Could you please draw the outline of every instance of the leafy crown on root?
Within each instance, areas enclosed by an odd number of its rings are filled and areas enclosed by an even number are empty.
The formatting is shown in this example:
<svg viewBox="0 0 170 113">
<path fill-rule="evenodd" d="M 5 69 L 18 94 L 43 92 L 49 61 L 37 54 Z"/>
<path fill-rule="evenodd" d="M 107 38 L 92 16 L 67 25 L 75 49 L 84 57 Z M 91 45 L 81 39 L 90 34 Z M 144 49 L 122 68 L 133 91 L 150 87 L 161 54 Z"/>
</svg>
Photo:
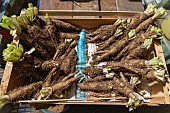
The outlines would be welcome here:
<svg viewBox="0 0 170 113">
<path fill-rule="evenodd" d="M 0 96 L 0 109 L 10 101 L 9 96 L 7 95 L 4 95 Z"/>
<path fill-rule="evenodd" d="M 143 12 L 148 15 L 153 15 L 155 12 L 156 6 L 151 4 L 152 3 L 149 3 L 145 11 Z"/>
</svg>

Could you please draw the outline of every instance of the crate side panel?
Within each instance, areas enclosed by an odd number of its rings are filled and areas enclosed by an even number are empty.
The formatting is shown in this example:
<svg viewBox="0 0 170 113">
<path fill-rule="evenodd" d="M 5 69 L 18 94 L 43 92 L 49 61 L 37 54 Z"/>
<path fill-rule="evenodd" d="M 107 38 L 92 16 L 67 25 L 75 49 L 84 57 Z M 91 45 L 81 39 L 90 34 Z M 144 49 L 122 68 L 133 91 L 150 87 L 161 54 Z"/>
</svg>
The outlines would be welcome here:
<svg viewBox="0 0 170 113">
<path fill-rule="evenodd" d="M 155 40 L 154 44 L 154 48 L 155 48 L 156 55 L 162 59 L 165 65 L 164 66 L 166 69 L 166 64 L 163 51 L 162 46 L 160 40 Z M 170 104 L 170 96 L 169 95 L 170 83 L 167 82 L 164 86 L 162 84 L 163 91 L 165 98 L 165 102 L 168 104 Z M 157 89 L 157 88 L 158 87 L 154 88 Z M 169 82 L 169 77 L 168 80 Z M 160 87 L 162 86 L 157 86 Z M 159 96 L 158 94 L 157 96 Z"/>
<path fill-rule="evenodd" d="M 118 19 L 114 18 L 116 19 L 112 18 L 114 19 L 60 19 L 66 22 L 70 23 L 74 25 L 77 25 L 85 29 L 90 30 L 97 28 L 104 24 L 112 24 Z"/>
<path fill-rule="evenodd" d="M 1 83 L 2 87 L 2 91 L 1 89 L 0 94 L 5 94 L 9 86 L 9 82 L 11 78 L 13 69 L 13 63 L 11 62 L 7 62 L 6 65 L 2 79 Z"/>
<path fill-rule="evenodd" d="M 14 65 L 13 68 L 9 82 L 7 90 L 7 92 L 19 87 L 23 86 L 27 84 L 27 82 L 28 82 L 30 81 L 26 81 L 26 77 L 27 79 L 26 75 L 24 75 L 20 72 L 22 71 L 17 70 Z"/>
</svg>

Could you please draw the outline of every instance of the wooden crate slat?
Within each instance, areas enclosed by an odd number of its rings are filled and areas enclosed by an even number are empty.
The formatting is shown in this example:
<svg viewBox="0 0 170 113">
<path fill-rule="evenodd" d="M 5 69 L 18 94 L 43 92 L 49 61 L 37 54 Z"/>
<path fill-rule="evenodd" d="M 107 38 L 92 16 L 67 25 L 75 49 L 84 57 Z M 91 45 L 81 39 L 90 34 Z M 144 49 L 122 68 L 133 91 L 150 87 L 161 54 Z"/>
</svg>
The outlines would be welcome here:
<svg viewBox="0 0 170 113">
<path fill-rule="evenodd" d="M 40 0 L 40 4 L 39 9 L 41 10 L 45 10 L 50 9 L 50 5 L 49 0 Z"/>
<path fill-rule="evenodd" d="M 101 11 L 116 11 L 117 10 L 116 5 L 116 1 L 114 0 L 100 0 L 100 5 Z M 114 16 L 102 16 L 102 18 L 114 18 Z"/>
<path fill-rule="evenodd" d="M 52 0 L 40 0 L 40 5 L 39 9 L 42 10 L 48 10 L 46 9 L 51 10 L 72 10 L 73 6 L 72 7 L 73 3 L 72 5 L 72 0 L 68 1 Z"/>
<path fill-rule="evenodd" d="M 73 8 L 73 4 L 72 0 L 68 1 L 54 0 L 40 0 L 40 4 L 39 9 L 42 10 L 72 10 Z M 54 18 L 72 18 L 72 16 L 57 16 Z"/>
<path fill-rule="evenodd" d="M 101 4 L 100 8 L 101 6 L 101 11 L 116 11 L 117 10 L 116 7 L 116 1 L 114 0 L 100 0 L 100 6 Z"/>
<path fill-rule="evenodd" d="M 95 11 L 99 11 L 99 1 L 97 0 L 91 0 L 93 1 L 83 2 L 79 2 L 78 0 L 76 4 L 74 1 L 73 10 L 86 10 Z M 73 16 L 73 18 L 84 18 L 84 16 Z M 89 16 L 88 18 L 100 18 L 97 16 Z M 87 18 L 87 16 L 85 17 Z"/>
<path fill-rule="evenodd" d="M 119 11 L 143 11 L 144 10 L 143 5 L 141 1 L 136 1 L 122 0 L 116 0 L 116 4 L 118 12 Z"/>
</svg>

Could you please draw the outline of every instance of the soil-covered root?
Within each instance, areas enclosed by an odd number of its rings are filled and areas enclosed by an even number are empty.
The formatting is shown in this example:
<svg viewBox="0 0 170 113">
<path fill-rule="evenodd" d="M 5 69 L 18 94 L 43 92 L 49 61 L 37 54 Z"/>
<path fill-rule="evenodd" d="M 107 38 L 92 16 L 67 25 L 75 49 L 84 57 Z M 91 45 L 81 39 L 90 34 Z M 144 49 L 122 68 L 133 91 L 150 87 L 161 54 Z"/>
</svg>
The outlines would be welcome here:
<svg viewBox="0 0 170 113">
<path fill-rule="evenodd" d="M 137 14 L 133 17 L 129 19 L 130 21 L 131 22 L 127 23 L 127 25 L 126 29 L 128 30 L 136 28 L 141 22 L 145 21 L 148 17 L 148 15 L 144 13 L 139 13 L 141 14 Z"/>
<path fill-rule="evenodd" d="M 106 81 L 101 81 L 87 82 L 83 82 L 78 84 L 78 88 L 79 86 L 80 90 L 85 91 L 91 91 L 100 92 L 104 92 L 102 91 L 108 92 L 112 90 L 113 90 L 114 86 L 114 82 L 112 80 L 108 80 Z"/>
<path fill-rule="evenodd" d="M 145 30 L 151 25 L 155 22 L 155 20 L 159 18 L 165 14 L 166 12 L 166 10 L 162 8 L 158 8 L 160 9 L 156 10 L 155 14 L 151 17 L 141 23 L 134 29 L 130 30 L 130 33 L 129 31 L 128 35 L 132 34 L 136 34 L 141 31 L 144 30 Z M 131 37 L 134 35 L 129 36 Z"/>
<path fill-rule="evenodd" d="M 146 78 L 147 78 L 151 80 L 155 80 L 163 82 L 166 82 L 168 77 L 169 77 L 165 69 L 161 68 L 163 69 L 152 69 L 145 75 L 143 76 Z"/>
<path fill-rule="evenodd" d="M 60 43 L 58 47 L 57 46 L 57 50 L 53 57 L 53 60 L 57 60 L 55 59 L 59 58 L 59 56 L 61 56 L 67 48 L 69 45 L 69 43 L 67 42 L 63 43 Z"/>
<path fill-rule="evenodd" d="M 121 71 L 119 72 L 124 71 L 130 71 L 137 74 L 142 75 L 140 76 L 146 75 L 149 70 L 150 69 L 144 69 L 146 68 L 143 69 L 135 67 L 130 65 L 126 65 L 121 63 L 114 63 L 114 64 L 106 67 L 106 68 L 110 68 L 115 71 Z"/>
<path fill-rule="evenodd" d="M 6 94 L 8 95 L 4 95 L 0 96 L 0 104 L 1 102 L 0 108 L 1 108 L 6 104 L 9 102 L 13 102 L 23 97 L 24 97 L 29 94 L 36 90 L 41 86 L 42 86 L 43 82 L 41 81 L 39 82 L 33 83 L 29 85 L 17 88 L 18 89 L 15 89 L 12 91 L 8 93 Z"/>
<path fill-rule="evenodd" d="M 121 62 L 115 61 L 111 61 L 106 63 L 107 66 L 110 67 L 114 66 L 115 64 L 115 66 L 118 65 L 125 65 L 132 66 L 138 68 L 155 68 L 164 67 L 164 64 L 162 60 L 158 57 L 155 57 L 149 60 L 139 59 L 124 60 L 120 61 Z"/>
<path fill-rule="evenodd" d="M 45 24 L 46 22 L 45 29 L 47 29 L 47 31 L 48 31 L 50 35 L 51 41 L 54 45 L 56 48 L 57 49 L 58 44 L 59 46 L 60 41 L 58 37 L 59 36 L 55 36 L 57 35 L 56 31 L 57 33 L 57 29 L 54 22 L 52 21 L 51 17 L 48 16 L 48 14 L 46 14 L 45 19 Z"/>
<path fill-rule="evenodd" d="M 83 76 L 79 75 L 81 76 L 77 76 L 69 79 L 65 81 L 63 81 L 60 83 L 58 83 L 53 86 L 51 86 L 53 92 L 57 92 L 55 91 L 66 88 L 72 84 L 74 82 L 75 82 L 81 78 Z"/>
<path fill-rule="evenodd" d="M 75 71 L 76 67 L 76 62 L 77 58 L 76 54 L 76 50 L 73 48 L 68 55 L 62 62 L 60 68 L 65 74 L 67 74 Z"/>
<path fill-rule="evenodd" d="M 92 78 L 96 77 L 95 76 L 103 74 L 103 69 L 91 66 L 86 66 L 82 71 L 82 73 L 86 75 L 91 77 Z"/>
<path fill-rule="evenodd" d="M 54 94 L 54 93 L 59 91 L 62 90 L 62 91 L 68 89 L 69 86 L 73 83 L 80 79 L 82 76 L 83 75 L 78 76 L 71 78 L 68 79 L 64 78 L 62 78 L 66 80 L 61 80 L 61 82 L 55 84 L 49 87 L 44 87 L 40 90 L 40 94 L 38 98 L 39 100 L 40 98 L 40 100 L 49 98 L 50 95 Z"/>
<path fill-rule="evenodd" d="M 49 70 L 55 67 L 59 67 L 59 62 L 58 62 L 51 60 L 47 60 L 49 61 L 45 61 L 43 64 L 42 62 L 41 69 L 45 70 Z"/>
<path fill-rule="evenodd" d="M 34 25 L 32 26 L 28 25 L 27 28 L 27 32 L 31 38 L 32 37 L 34 39 L 41 39 L 50 40 L 51 38 L 49 37 L 51 37 L 47 29 L 43 29 L 38 26 Z"/>
<path fill-rule="evenodd" d="M 59 29 L 65 32 L 74 32 L 79 33 L 80 32 L 82 28 L 77 26 L 75 26 L 69 23 L 59 20 L 55 20 L 57 19 L 53 20 L 53 21 L 58 29 Z"/>
<path fill-rule="evenodd" d="M 39 44 L 42 48 L 48 52 L 51 57 L 55 54 L 56 48 L 54 44 L 55 43 L 53 43 L 49 40 L 44 40 L 38 39 L 40 40 L 34 40 L 35 42 L 35 44 Z"/>
<path fill-rule="evenodd" d="M 131 51 L 130 51 L 128 55 L 122 58 L 124 59 L 121 60 L 128 60 L 133 59 L 137 59 L 141 58 L 142 59 L 146 59 L 147 55 L 146 52 L 147 54 L 147 49 L 142 46 L 144 45 L 139 45 L 139 46 Z"/>
<path fill-rule="evenodd" d="M 70 33 L 60 32 L 59 34 L 59 38 L 64 39 L 74 39 L 78 38 L 78 34 L 74 33 Z"/>
<path fill-rule="evenodd" d="M 76 62 L 77 58 L 75 49 L 74 48 L 72 49 L 66 49 L 70 51 L 66 51 L 63 55 L 57 56 L 61 53 L 59 52 L 60 50 L 57 51 L 53 58 L 53 60 L 48 60 L 42 63 L 41 65 L 41 69 L 46 70 L 50 70 L 50 69 L 54 70 L 52 69 L 57 68 L 55 69 L 60 68 L 60 70 L 61 70 L 66 74 L 74 72 L 76 68 Z M 54 71 L 53 73 L 55 73 Z M 69 52 L 71 53 L 68 53 Z"/>
<path fill-rule="evenodd" d="M 77 39 L 75 39 L 70 42 L 63 43 L 58 46 L 58 49 L 55 54 L 53 58 L 53 60 L 57 60 L 62 61 L 67 57 L 68 57 L 69 53 L 71 56 L 71 53 L 75 50 L 73 50 L 77 43 Z"/>
<path fill-rule="evenodd" d="M 95 37 L 96 35 L 98 35 L 104 31 L 106 31 L 106 30 L 111 29 L 113 28 L 113 26 L 119 26 L 122 23 L 122 20 L 120 20 L 120 19 L 116 20 L 116 22 L 114 24 L 111 24 L 111 25 L 103 25 L 96 29 L 95 31 L 92 32 L 87 35 L 89 39 L 90 37 Z M 124 20 L 123 21 L 124 21 Z"/>
<path fill-rule="evenodd" d="M 90 39 L 86 41 L 88 42 L 86 43 L 94 43 L 96 41 L 101 40 L 105 40 L 109 38 L 115 34 L 117 28 L 120 24 L 125 22 L 125 21 L 118 19 L 115 23 L 111 25 L 107 25 L 101 26 L 101 27 L 97 29 L 98 30 L 93 33 L 88 35 L 89 36 L 93 34 L 95 34 L 95 32 L 99 32 L 99 34 L 95 35 L 97 36 L 91 37 L 87 37 Z"/>
<path fill-rule="evenodd" d="M 70 43 L 69 48 L 72 48 L 76 46 L 77 44 L 78 38 L 75 39 Z"/>
<path fill-rule="evenodd" d="M 93 37 L 108 29 L 112 28 L 113 25 L 103 25 L 97 29 L 93 32 L 90 33 L 86 36 L 90 37 Z"/>
<path fill-rule="evenodd" d="M 105 53 L 100 56 L 99 56 L 92 61 L 97 62 L 99 62 L 104 59 L 108 58 L 109 56 L 114 55 L 122 49 L 129 41 L 130 40 L 122 39 L 117 42 L 116 43 L 115 45 L 117 46 L 112 46 L 109 51 Z"/>
<path fill-rule="evenodd" d="M 96 58 L 94 58 L 94 62 L 96 61 L 98 62 L 102 60 L 107 58 L 112 55 L 113 56 L 120 51 L 121 51 L 118 55 L 118 56 L 112 59 L 116 60 L 122 56 L 123 55 L 127 55 L 123 53 L 127 53 L 128 48 L 129 49 L 131 50 L 129 54 L 126 58 L 128 57 L 128 59 L 135 58 L 139 58 L 144 56 L 141 54 L 145 54 L 146 57 L 145 50 L 146 50 L 151 47 L 152 43 L 152 37 L 155 36 L 153 37 L 158 37 L 159 35 L 157 34 L 160 34 L 158 29 L 153 26 L 152 25 L 152 29 L 151 26 L 146 33 L 142 33 L 142 32 L 137 35 L 134 40 L 130 44 L 130 39 L 129 41 L 128 36 L 123 36 L 123 38 L 117 42 L 115 42 L 111 47 L 110 45 L 110 50 L 101 55 Z M 149 39 L 146 38 L 151 38 Z M 136 41 L 136 45 L 135 43 Z M 126 46 L 127 44 L 127 48 Z M 131 45 L 132 44 L 134 45 Z"/>
<path fill-rule="evenodd" d="M 161 35 L 161 31 L 159 30 L 160 29 L 154 26 L 149 26 L 149 27 L 146 32 L 144 32 L 142 31 L 135 36 L 135 39 L 134 39 L 119 52 L 118 55 L 113 58 L 113 60 L 117 60 L 120 59 L 120 58 L 125 56 L 131 52 L 132 53 L 131 51 L 134 51 L 138 46 L 143 45 L 143 49 L 144 48 L 148 49 L 152 47 L 151 44 L 152 46 L 152 41 L 153 39 L 151 38 L 156 38 L 160 36 Z"/>
<path fill-rule="evenodd" d="M 35 41 L 35 40 L 28 35 L 24 33 L 21 33 L 21 35 L 17 37 L 21 40 L 21 41 L 29 47 L 31 48 L 32 47 L 36 48 L 35 49 L 35 54 L 43 59 L 47 60 L 51 58 L 51 57 L 47 50 L 42 47 L 41 45 L 36 42 Z"/>
<path fill-rule="evenodd" d="M 118 53 L 119 54 L 115 56 L 112 60 L 117 60 L 126 55 L 132 50 L 136 48 L 138 46 L 142 44 L 146 38 L 147 36 L 147 38 L 150 37 L 148 33 L 144 33 L 142 32 L 138 34 L 135 38 L 136 39 L 134 39 L 127 45 Z"/>
<path fill-rule="evenodd" d="M 107 64 L 107 68 L 110 68 L 115 71 L 123 71 L 125 76 L 133 76 L 145 78 L 152 80 L 158 80 L 164 82 L 166 82 L 167 78 L 166 70 L 165 70 L 163 62 L 157 57 L 154 58 L 148 61 L 146 60 L 135 60 L 116 62 L 111 62 Z"/>
<path fill-rule="evenodd" d="M 96 75 L 96 77 L 92 78 L 87 78 L 83 81 L 85 82 L 89 82 L 102 81 L 109 80 L 113 78 L 113 77 L 117 75 L 114 73 L 107 73 L 103 75 Z"/>
<path fill-rule="evenodd" d="M 120 93 L 124 95 L 129 98 L 129 99 L 128 103 L 127 108 L 128 106 L 130 111 L 137 108 L 137 107 L 141 106 L 144 101 L 144 98 L 140 95 L 137 93 L 133 91 L 133 85 L 132 87 L 129 83 L 125 83 L 123 82 L 119 79 L 115 77 L 113 80 L 116 86 L 115 87 L 116 90 Z"/>
<path fill-rule="evenodd" d="M 155 12 L 155 8 L 156 8 L 154 5 L 150 4 L 149 3 L 145 11 L 139 14 L 137 14 L 133 17 L 131 19 L 129 25 L 128 23 L 126 28 L 127 30 L 130 29 L 128 30 L 136 28 L 141 22 L 145 21 L 148 17 L 152 16 Z"/>
<path fill-rule="evenodd" d="M 80 83 L 78 85 L 81 90 L 85 91 L 102 92 L 111 92 L 116 90 L 118 93 L 122 94 L 128 98 L 129 98 L 129 101 L 127 106 L 131 109 L 134 109 L 139 106 L 144 102 L 144 98 L 133 90 L 134 88 L 134 86 L 129 83 L 129 82 L 121 80 L 121 79 L 115 77 L 111 80 L 101 81 L 90 82 L 86 82 Z"/>
<path fill-rule="evenodd" d="M 98 51 L 102 50 L 109 46 L 109 44 L 110 44 L 115 41 L 116 37 L 115 39 L 115 36 L 111 36 L 107 41 L 106 39 L 106 42 L 101 45 L 97 48 Z"/>
</svg>

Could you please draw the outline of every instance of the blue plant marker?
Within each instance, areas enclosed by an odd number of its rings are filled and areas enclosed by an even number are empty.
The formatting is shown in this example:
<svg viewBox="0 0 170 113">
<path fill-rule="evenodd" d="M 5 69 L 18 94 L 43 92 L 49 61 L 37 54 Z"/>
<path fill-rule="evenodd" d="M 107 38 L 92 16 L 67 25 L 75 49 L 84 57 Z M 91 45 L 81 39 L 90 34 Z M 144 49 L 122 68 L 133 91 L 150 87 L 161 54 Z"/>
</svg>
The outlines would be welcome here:
<svg viewBox="0 0 170 113">
<path fill-rule="evenodd" d="M 77 56 L 78 58 L 76 67 L 79 71 L 76 75 L 76 76 L 83 75 L 83 77 L 78 81 L 81 82 L 87 77 L 82 73 L 82 71 L 80 70 L 84 69 L 85 66 L 86 68 L 86 35 L 87 33 L 83 31 L 79 33 L 79 39 L 77 45 Z M 79 89 L 76 85 L 76 98 L 85 98 L 86 94 L 85 92 L 79 90 Z"/>
</svg>

